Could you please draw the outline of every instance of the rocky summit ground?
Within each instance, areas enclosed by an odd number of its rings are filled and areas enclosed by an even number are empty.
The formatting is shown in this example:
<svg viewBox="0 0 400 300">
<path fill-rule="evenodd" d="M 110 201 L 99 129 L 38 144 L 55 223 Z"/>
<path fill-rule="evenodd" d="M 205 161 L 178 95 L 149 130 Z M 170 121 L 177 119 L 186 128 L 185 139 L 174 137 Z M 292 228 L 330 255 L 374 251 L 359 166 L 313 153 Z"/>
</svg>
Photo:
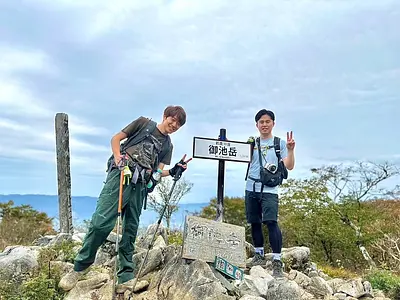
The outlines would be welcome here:
<svg viewBox="0 0 400 300">
<path fill-rule="evenodd" d="M 166 230 L 161 226 L 157 233 L 157 238 L 153 247 L 150 251 L 147 262 L 144 267 L 134 293 L 132 300 L 192 300 L 196 299 L 207 300 L 293 300 L 300 299 L 304 300 L 319 299 L 333 300 L 338 299 L 343 300 L 366 299 L 388 300 L 382 291 L 373 290 L 370 283 L 360 278 L 347 280 L 339 278 L 331 278 L 319 270 L 310 260 L 310 250 L 305 247 L 296 247 L 283 249 L 283 259 L 285 263 L 285 277 L 281 279 L 275 279 L 271 276 L 272 268 L 270 263 L 263 267 L 257 266 L 245 270 L 245 275 L 242 281 L 232 280 L 213 268 L 213 264 L 198 260 L 187 260 L 181 258 L 181 247 L 174 244 L 168 244 Z M 116 234 L 111 233 L 98 252 L 95 262 L 89 273 L 70 291 L 66 295 L 64 299 L 69 300 L 106 300 L 111 299 L 112 287 L 112 274 L 114 261 Z M 41 249 L 52 247 L 66 240 L 71 240 L 77 243 L 72 251 L 77 251 L 84 237 L 84 233 L 77 233 L 72 236 L 61 234 L 54 236 L 46 236 L 39 239 L 31 246 L 9 246 L 0 255 L 0 273 L 9 280 L 17 278 L 22 278 L 38 266 L 38 255 Z M 135 263 L 139 266 L 144 257 L 155 229 L 155 225 L 151 225 L 144 234 L 138 238 L 134 258 Z M 73 264 L 65 262 L 66 258 L 61 255 L 51 261 L 51 266 L 60 268 L 63 275 L 73 268 Z M 251 260 L 255 249 L 247 243 L 247 259 Z M 118 299 L 129 299 L 127 292 Z M 270 259 L 271 254 L 265 256 Z"/>
</svg>

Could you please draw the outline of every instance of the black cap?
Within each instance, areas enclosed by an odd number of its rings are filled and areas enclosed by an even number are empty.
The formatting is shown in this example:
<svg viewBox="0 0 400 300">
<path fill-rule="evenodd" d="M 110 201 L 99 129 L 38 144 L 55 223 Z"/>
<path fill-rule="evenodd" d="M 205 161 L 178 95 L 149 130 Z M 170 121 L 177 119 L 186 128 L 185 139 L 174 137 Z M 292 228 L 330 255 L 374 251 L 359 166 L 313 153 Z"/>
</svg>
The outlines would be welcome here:
<svg viewBox="0 0 400 300">
<path fill-rule="evenodd" d="M 275 121 L 275 116 L 273 112 L 269 110 L 263 109 L 259 111 L 255 116 L 255 122 L 259 122 L 258 121 L 263 115 L 267 115 L 270 116 L 273 121 Z"/>
</svg>

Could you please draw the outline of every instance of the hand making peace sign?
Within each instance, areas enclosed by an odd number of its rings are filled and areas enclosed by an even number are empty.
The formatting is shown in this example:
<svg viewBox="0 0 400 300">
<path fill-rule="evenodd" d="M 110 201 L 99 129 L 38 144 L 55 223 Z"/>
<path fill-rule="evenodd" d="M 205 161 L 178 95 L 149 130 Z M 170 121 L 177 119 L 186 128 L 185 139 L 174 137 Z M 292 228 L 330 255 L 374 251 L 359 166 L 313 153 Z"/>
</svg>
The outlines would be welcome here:
<svg viewBox="0 0 400 300">
<path fill-rule="evenodd" d="M 295 140 L 293 138 L 293 132 L 291 131 L 289 132 L 291 133 L 287 132 L 287 139 L 286 143 L 288 151 L 289 150 L 293 150 L 295 146 Z"/>
</svg>

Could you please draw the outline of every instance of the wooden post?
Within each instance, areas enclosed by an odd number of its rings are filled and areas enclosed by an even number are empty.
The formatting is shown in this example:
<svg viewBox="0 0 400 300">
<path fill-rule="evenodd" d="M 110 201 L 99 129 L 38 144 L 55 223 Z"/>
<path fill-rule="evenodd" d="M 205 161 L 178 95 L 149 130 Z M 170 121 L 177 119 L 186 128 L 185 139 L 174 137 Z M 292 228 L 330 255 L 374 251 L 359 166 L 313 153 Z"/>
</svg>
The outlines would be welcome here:
<svg viewBox="0 0 400 300">
<path fill-rule="evenodd" d="M 73 234 L 72 214 L 71 191 L 70 159 L 69 140 L 68 115 L 64 113 L 57 113 L 55 117 L 56 148 L 57 164 L 58 190 L 59 210 L 60 232 L 63 233 Z"/>
</svg>

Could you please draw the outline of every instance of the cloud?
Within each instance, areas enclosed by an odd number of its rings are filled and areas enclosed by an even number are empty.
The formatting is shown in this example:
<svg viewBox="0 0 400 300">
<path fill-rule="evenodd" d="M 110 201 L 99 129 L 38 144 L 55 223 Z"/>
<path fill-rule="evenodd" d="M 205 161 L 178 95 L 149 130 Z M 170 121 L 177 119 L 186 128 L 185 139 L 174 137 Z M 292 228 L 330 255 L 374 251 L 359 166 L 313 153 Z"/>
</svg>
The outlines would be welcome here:
<svg viewBox="0 0 400 300">
<path fill-rule="evenodd" d="M 15 74 L 29 72 L 37 72 L 41 73 L 46 72 L 52 73 L 56 72 L 55 67 L 51 64 L 50 59 L 43 51 L 37 50 L 23 50 L 21 49 L 3 46 L 0 45 L 0 54 L 2 58 L 0 62 L 0 72 L 7 74 Z"/>
<path fill-rule="evenodd" d="M 55 164 L 55 149 L 54 112 L 50 99 L 40 99 L 25 81 L 23 76 L 59 76 L 57 68 L 51 63 L 52 59 L 43 50 L 23 50 L 16 48 L 1 46 L 0 53 L 2 59 L 0 63 L 0 107 L 2 112 L 0 118 L 0 133 L 2 137 L 2 144 L 0 148 L 0 157 L 11 158 L 23 158 L 51 164 Z M 83 141 L 78 136 L 101 136 L 109 133 L 106 129 L 94 126 L 80 117 L 71 114 L 70 118 L 74 121 L 69 125 L 70 133 L 70 150 L 75 154 L 71 159 L 71 166 L 80 166 L 84 165 L 89 169 L 98 171 L 98 168 L 91 168 L 87 161 L 96 157 L 97 153 L 110 153 L 110 148 Z"/>
<path fill-rule="evenodd" d="M 163 109 L 170 104 L 182 104 L 188 113 L 188 123 L 172 137 L 175 146 L 172 165 L 185 153 L 191 155 L 193 136 L 217 137 L 220 128 L 227 128 L 228 139 L 241 141 L 257 133 L 254 123 L 254 115 L 261 108 L 271 108 L 278 116 L 274 133 L 285 139 L 286 131 L 293 130 L 296 141 L 296 168 L 290 176 L 305 176 L 310 168 L 328 162 L 370 157 L 397 155 L 392 133 L 399 113 L 399 97 L 400 61 L 398 57 L 400 41 L 398 34 L 400 6 L 397 1 L 237 1 L 234 6 L 228 1 L 137 1 L 95 1 L 41 0 L 2 4 L 0 23 L 2 34 L 0 72 L 0 134 L 2 138 L 0 165 L 7 166 L 25 156 L 18 164 L 28 164 L 32 173 L 50 186 L 54 186 L 55 156 L 54 115 L 58 112 L 67 112 L 69 119 L 73 191 L 77 194 L 98 194 L 104 178 L 105 163 L 111 152 L 110 137 L 139 116 L 144 115 L 160 121 Z M 194 159 L 185 175 L 196 184 L 186 201 L 207 198 L 216 193 L 217 161 Z M 243 194 L 246 164 L 226 163 L 226 194 Z"/>
</svg>

